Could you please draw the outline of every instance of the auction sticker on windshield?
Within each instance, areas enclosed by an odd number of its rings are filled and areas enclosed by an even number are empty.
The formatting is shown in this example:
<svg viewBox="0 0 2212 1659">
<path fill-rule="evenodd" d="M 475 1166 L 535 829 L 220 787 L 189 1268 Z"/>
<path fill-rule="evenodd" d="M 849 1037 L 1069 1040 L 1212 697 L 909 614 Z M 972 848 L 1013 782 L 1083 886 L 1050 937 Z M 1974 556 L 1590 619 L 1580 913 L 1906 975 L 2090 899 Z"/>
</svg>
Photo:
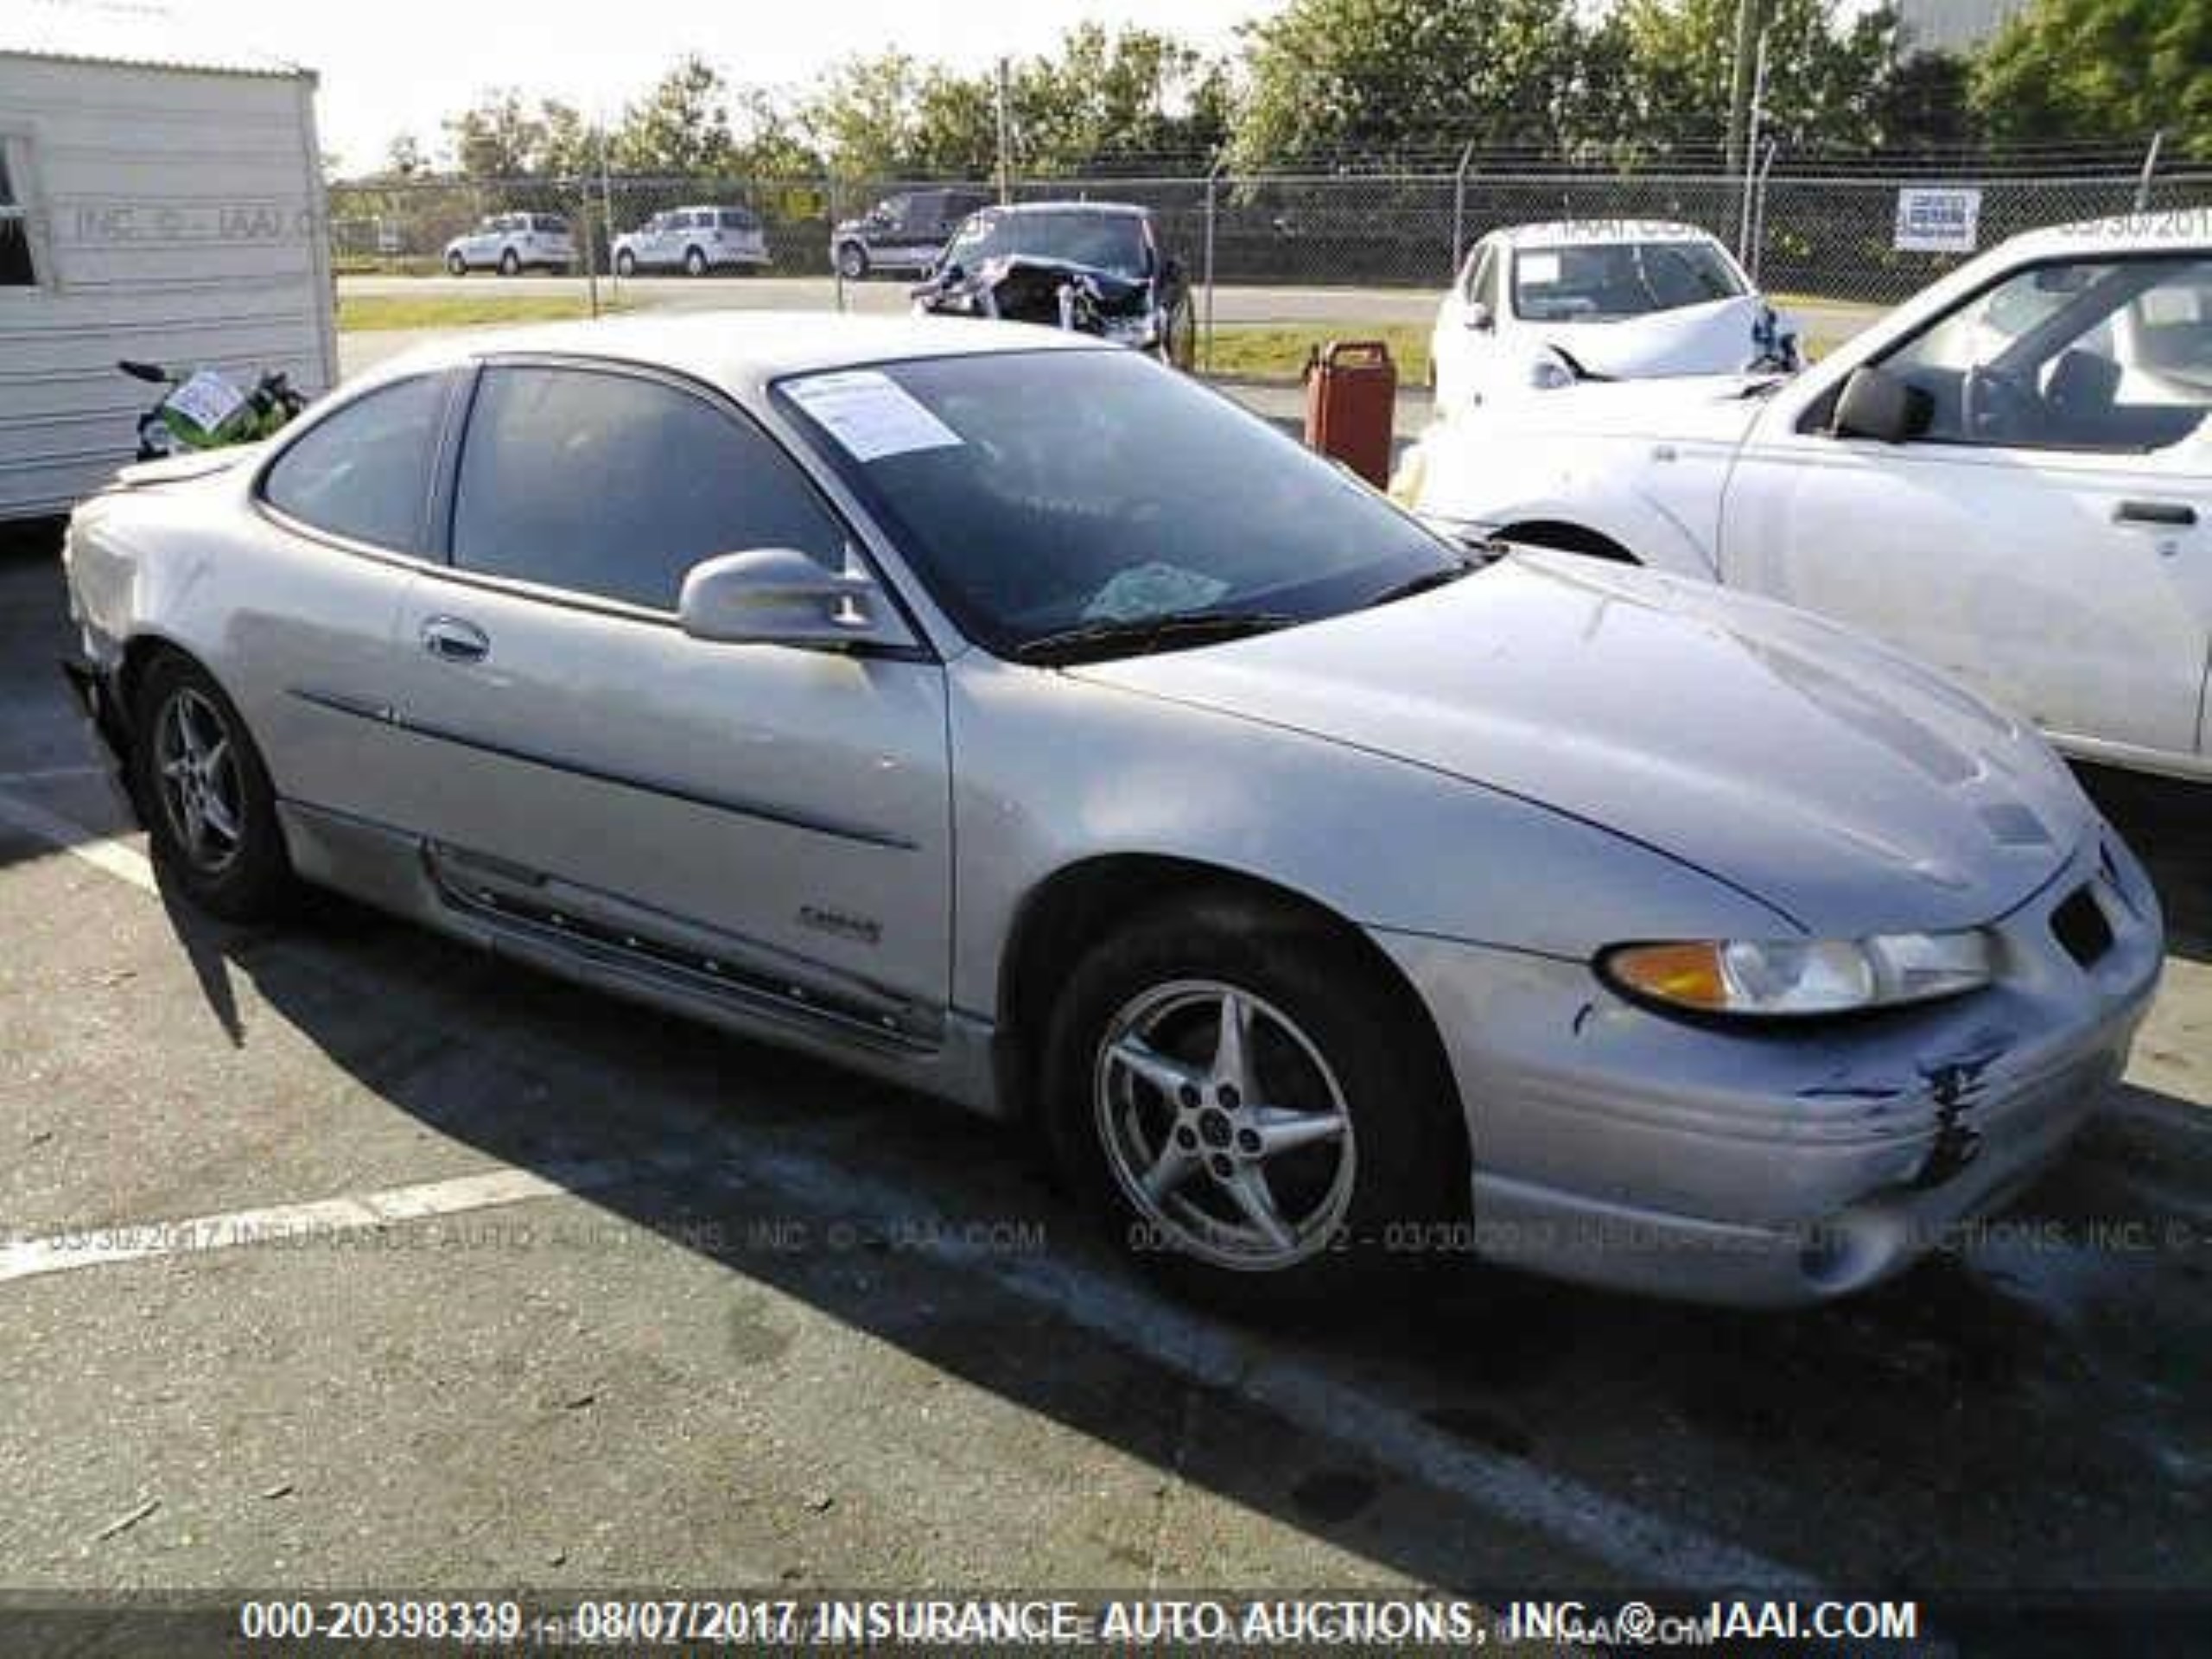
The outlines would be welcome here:
<svg viewBox="0 0 2212 1659">
<path fill-rule="evenodd" d="M 786 392 L 855 459 L 864 462 L 922 450 L 961 446 L 959 435 L 885 374 L 874 371 L 852 371 L 808 377 L 785 385 Z"/>
</svg>

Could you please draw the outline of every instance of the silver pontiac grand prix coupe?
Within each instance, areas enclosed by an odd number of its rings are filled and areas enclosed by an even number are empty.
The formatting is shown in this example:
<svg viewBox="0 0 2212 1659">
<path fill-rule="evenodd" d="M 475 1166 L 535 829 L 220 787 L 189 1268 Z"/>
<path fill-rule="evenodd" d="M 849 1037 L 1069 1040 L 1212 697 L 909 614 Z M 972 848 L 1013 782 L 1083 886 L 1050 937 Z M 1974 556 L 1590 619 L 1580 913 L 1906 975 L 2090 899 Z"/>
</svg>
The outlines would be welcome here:
<svg viewBox="0 0 2212 1659">
<path fill-rule="evenodd" d="M 1907 658 L 1791 609 L 1642 571 L 1544 554 L 1476 559 L 1190 378 L 1092 340 L 1011 325 L 753 315 L 563 325 L 433 346 L 349 386 L 266 446 L 137 468 L 74 515 L 66 556 L 83 655 L 72 674 L 124 771 L 167 882 L 221 917 L 264 915 L 297 880 L 328 885 L 511 957 L 1007 1116 L 1027 1116 L 1127 1249 L 1192 1290 L 1244 1306 L 1340 1294 L 1360 1268 L 1447 1246 L 1606 1285 L 1741 1304 L 1796 1304 L 1853 1291 L 1898 1269 L 1956 1221 L 2003 1203 L 2056 1158 L 2120 1070 L 2160 969 L 2162 921 L 2143 870 L 2037 735 Z"/>
</svg>

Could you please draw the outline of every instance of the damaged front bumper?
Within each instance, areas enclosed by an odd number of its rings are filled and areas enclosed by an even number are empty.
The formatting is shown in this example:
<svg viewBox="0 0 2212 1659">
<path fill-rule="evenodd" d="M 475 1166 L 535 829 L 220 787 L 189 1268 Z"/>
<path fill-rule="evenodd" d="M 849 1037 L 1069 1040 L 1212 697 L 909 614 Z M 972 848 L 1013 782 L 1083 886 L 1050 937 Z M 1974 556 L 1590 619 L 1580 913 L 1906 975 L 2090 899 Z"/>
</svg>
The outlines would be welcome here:
<svg viewBox="0 0 2212 1659">
<path fill-rule="evenodd" d="M 2101 830 L 2033 897 L 1993 925 L 2004 966 L 1995 984 L 1967 996 L 1880 1015 L 1785 1027 L 1716 1027 L 1669 1019 L 1623 1002 L 1584 963 L 1404 935 L 1376 935 L 1425 997 L 1446 1041 L 1467 1116 L 1473 1162 L 1472 1244 L 1486 1257 L 1558 1276 L 1687 1300 L 1750 1306 L 1808 1304 L 1866 1287 L 1957 1236 L 1961 1224 L 2002 1207 L 2056 1160 L 2125 1068 L 2131 1043 L 2155 991 L 2163 960 L 2163 925 L 2147 877 L 2116 836 Z"/>
</svg>

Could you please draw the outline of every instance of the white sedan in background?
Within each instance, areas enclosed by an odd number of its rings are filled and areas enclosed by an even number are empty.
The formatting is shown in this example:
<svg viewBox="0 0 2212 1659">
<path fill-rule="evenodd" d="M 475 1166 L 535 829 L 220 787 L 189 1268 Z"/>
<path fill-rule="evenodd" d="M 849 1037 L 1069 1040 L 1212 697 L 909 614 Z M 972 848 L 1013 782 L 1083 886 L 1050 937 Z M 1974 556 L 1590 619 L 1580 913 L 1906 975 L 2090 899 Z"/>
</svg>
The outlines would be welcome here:
<svg viewBox="0 0 2212 1659">
<path fill-rule="evenodd" d="M 1436 424 L 1409 454 L 1395 486 L 1401 499 L 1469 539 L 1497 537 L 1650 565 L 1778 598 L 1881 636 L 2039 725 L 2063 749 L 2094 760 L 2212 780 L 2212 214 L 2201 213 L 2049 229 L 2017 238 L 1959 269 L 1802 374 L 1582 387 Z"/>
<path fill-rule="evenodd" d="M 1439 417 L 1531 391 L 1554 391 L 1582 381 L 1737 372 L 1755 368 L 1795 369 L 1800 359 L 1796 327 L 1775 312 L 1726 248 L 1703 229 L 1670 222 L 1616 220 L 1533 224 L 1496 231 L 1476 243 L 1440 308 L 1430 347 Z"/>
</svg>

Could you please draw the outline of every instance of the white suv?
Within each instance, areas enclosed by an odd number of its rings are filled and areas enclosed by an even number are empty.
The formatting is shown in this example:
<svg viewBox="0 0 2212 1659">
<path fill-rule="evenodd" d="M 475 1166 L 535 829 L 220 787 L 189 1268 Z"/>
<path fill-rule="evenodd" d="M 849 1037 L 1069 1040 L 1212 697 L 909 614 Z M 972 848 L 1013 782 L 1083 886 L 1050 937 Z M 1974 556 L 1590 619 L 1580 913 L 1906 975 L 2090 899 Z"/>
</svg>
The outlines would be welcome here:
<svg viewBox="0 0 2212 1659">
<path fill-rule="evenodd" d="M 518 212 L 493 215 L 483 220 L 476 229 L 450 240 L 444 251 L 445 267 L 456 276 L 475 268 L 493 270 L 511 276 L 529 267 L 564 273 L 573 267 L 577 253 L 569 222 L 562 216 L 549 213 Z"/>
<path fill-rule="evenodd" d="M 653 215 L 645 225 L 614 239 L 613 256 L 616 271 L 625 277 L 643 268 L 679 269 L 695 277 L 721 268 L 747 272 L 770 264 L 763 226 L 757 214 L 747 207 L 704 206 L 675 209 Z"/>
</svg>

